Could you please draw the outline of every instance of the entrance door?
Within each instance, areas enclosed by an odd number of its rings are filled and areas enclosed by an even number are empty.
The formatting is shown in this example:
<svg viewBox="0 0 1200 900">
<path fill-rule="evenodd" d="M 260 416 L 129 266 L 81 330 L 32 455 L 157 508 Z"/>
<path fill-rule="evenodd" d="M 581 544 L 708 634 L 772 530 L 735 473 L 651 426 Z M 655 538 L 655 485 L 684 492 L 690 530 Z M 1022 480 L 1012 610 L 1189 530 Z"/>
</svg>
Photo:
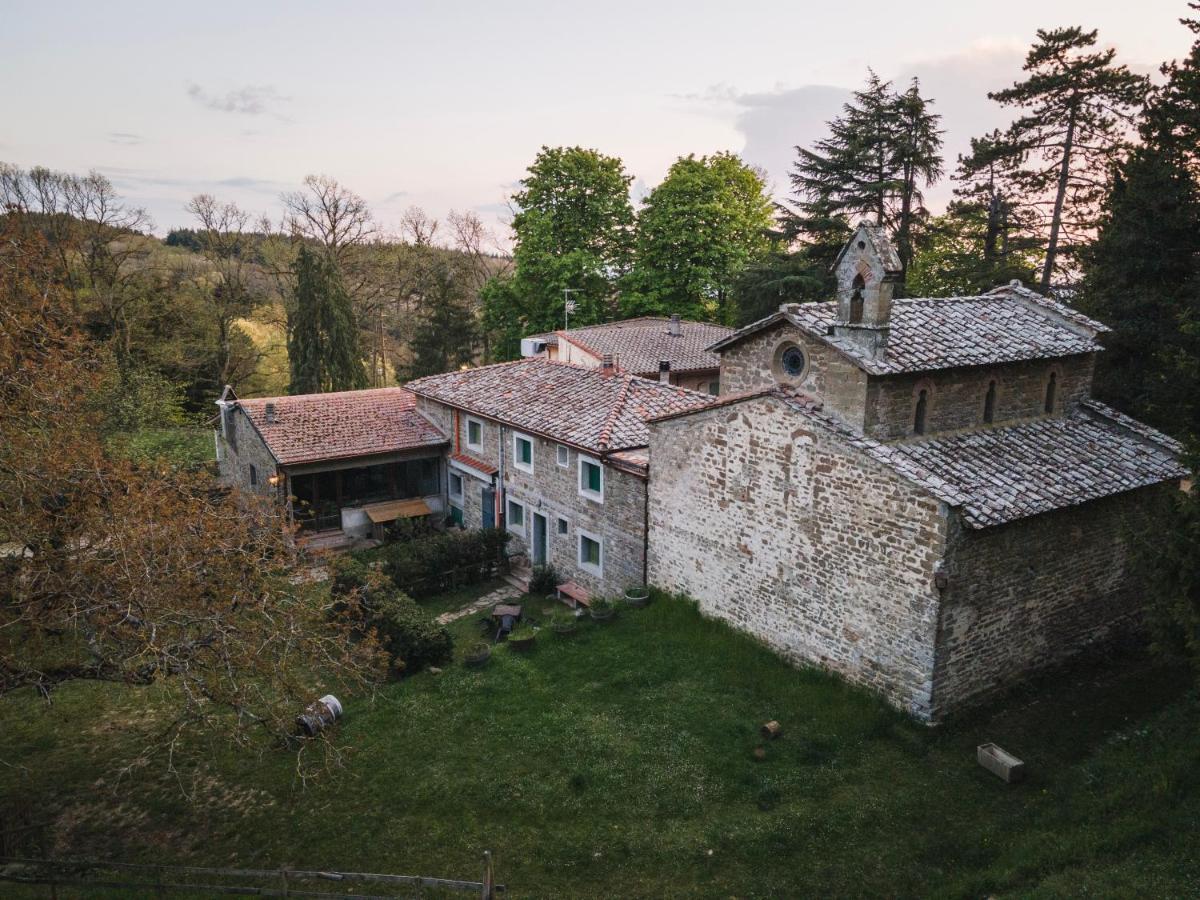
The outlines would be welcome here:
<svg viewBox="0 0 1200 900">
<path fill-rule="evenodd" d="M 495 492 L 493 488 L 489 487 L 483 487 L 481 493 L 482 528 L 495 528 Z"/>
<path fill-rule="evenodd" d="M 547 541 L 548 529 L 547 517 L 539 513 L 534 513 L 533 520 L 532 561 L 533 565 L 541 566 L 546 564 L 548 553 Z"/>
</svg>

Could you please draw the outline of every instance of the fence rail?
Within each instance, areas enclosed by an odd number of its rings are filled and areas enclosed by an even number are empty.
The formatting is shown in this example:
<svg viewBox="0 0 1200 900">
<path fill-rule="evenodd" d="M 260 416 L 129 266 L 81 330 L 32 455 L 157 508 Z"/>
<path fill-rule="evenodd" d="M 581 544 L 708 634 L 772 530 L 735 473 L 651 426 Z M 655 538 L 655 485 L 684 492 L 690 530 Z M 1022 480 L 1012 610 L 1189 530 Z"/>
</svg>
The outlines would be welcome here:
<svg viewBox="0 0 1200 900">
<path fill-rule="evenodd" d="M 59 860 L 0 856 L 0 882 L 49 886 L 54 897 L 58 886 L 103 889 L 140 890 L 162 896 L 171 892 L 203 893 L 232 896 L 292 897 L 314 900 L 392 900 L 396 894 L 370 894 L 298 889 L 292 886 L 295 882 L 318 881 L 343 883 L 349 886 L 360 884 L 474 893 L 485 900 L 494 900 L 506 892 L 505 885 L 495 884 L 491 854 L 484 852 L 484 876 L 482 882 L 429 876 L 291 869 L 238 869 L 215 867 L 168 866 L 91 860 Z M 278 885 L 230 884 L 202 883 L 182 880 L 189 877 L 276 881 Z M 125 880 L 120 873 L 147 876 L 139 880 Z M 103 878 L 98 876 L 108 871 L 115 877 Z"/>
</svg>

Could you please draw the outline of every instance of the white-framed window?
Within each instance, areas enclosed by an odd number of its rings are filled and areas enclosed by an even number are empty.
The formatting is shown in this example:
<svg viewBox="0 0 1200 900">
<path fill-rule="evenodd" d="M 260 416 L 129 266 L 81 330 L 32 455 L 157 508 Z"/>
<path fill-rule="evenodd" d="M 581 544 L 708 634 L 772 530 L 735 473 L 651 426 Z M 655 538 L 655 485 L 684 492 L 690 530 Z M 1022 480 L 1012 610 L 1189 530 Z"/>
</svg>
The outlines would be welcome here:
<svg viewBox="0 0 1200 900">
<path fill-rule="evenodd" d="M 598 577 L 603 577 L 603 539 L 596 535 L 577 528 L 578 537 L 577 544 L 578 551 L 577 556 L 578 565 L 585 571 Z"/>
<path fill-rule="evenodd" d="M 479 451 L 483 450 L 483 421 L 471 417 L 467 417 L 466 422 L 466 444 L 469 450 Z"/>
<path fill-rule="evenodd" d="M 534 461 L 534 450 L 532 438 L 522 434 L 514 432 L 513 437 L 513 464 L 516 469 L 529 473 L 533 473 Z"/>
<path fill-rule="evenodd" d="M 599 460 L 579 454 L 578 478 L 579 495 L 598 502 L 603 502 L 604 476 L 603 468 Z"/>
<path fill-rule="evenodd" d="M 565 518 L 560 516 L 556 518 L 556 522 L 555 526 L 557 535 L 564 536 L 569 533 L 569 521 Z"/>
<path fill-rule="evenodd" d="M 569 468 L 569 449 L 563 445 L 558 445 L 556 449 L 557 457 L 556 461 L 558 466 L 565 468 Z"/>
<path fill-rule="evenodd" d="M 463 495 L 463 480 L 461 475 L 452 471 L 449 474 L 449 495 L 453 498 L 461 499 Z"/>
<path fill-rule="evenodd" d="M 513 499 L 508 499 L 507 504 L 507 508 L 506 525 L 508 530 L 521 536 L 525 534 L 525 505 Z"/>
</svg>

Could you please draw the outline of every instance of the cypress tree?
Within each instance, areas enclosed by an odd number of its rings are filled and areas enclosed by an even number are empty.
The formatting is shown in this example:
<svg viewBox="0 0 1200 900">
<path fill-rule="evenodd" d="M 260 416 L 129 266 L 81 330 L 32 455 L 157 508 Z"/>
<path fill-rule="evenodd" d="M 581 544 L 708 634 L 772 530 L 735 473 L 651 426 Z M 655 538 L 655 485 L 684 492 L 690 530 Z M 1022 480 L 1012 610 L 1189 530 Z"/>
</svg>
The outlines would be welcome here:
<svg viewBox="0 0 1200 900">
<path fill-rule="evenodd" d="M 359 349 L 357 325 L 348 296 L 336 269 L 328 259 L 301 246 L 296 265 L 295 307 L 289 316 L 289 334 L 288 349 L 290 373 L 289 393 L 294 394 L 347 390 L 366 387 L 367 379 Z"/>
</svg>

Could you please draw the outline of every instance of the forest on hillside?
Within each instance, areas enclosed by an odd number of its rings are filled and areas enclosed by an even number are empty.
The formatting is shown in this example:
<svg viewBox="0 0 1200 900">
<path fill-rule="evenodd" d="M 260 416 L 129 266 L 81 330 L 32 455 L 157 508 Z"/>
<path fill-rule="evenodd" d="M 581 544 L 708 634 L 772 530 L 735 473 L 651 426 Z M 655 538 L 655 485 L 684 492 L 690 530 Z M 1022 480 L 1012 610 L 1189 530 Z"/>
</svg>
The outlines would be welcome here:
<svg viewBox="0 0 1200 900">
<path fill-rule="evenodd" d="M 354 189 L 332 177 L 314 174 L 280 197 L 276 220 L 202 193 L 186 204 L 192 225 L 154 238 L 150 221 L 100 173 L 77 174 L 0 164 L 0 203 L 7 218 L 38 229 L 82 328 L 108 362 L 114 426 L 125 431 L 198 421 L 226 383 L 243 396 L 314 392 L 404 383 L 408 378 L 515 357 L 521 336 L 560 327 L 568 299 L 575 326 L 644 314 L 669 314 L 739 325 L 768 314 L 782 303 L 828 299 L 831 262 L 858 220 L 882 223 L 899 249 L 909 297 L 977 293 L 1015 278 L 1074 305 L 1115 327 L 1097 384 L 1108 401 L 1181 437 L 1197 434 L 1199 335 L 1197 94 L 1200 48 L 1150 79 L 1130 71 L 1093 31 L 1077 27 L 1039 31 L 1013 84 L 979 99 L 1012 112 L 1009 127 L 972 138 L 970 153 L 947 161 L 935 98 L 925 96 L 918 81 L 896 86 L 871 72 L 820 141 L 796 148 L 790 190 L 785 197 L 770 197 L 764 174 L 732 153 L 681 156 L 636 208 L 622 159 L 584 147 L 542 147 L 511 197 L 511 242 L 503 242 L 472 212 L 451 212 L 441 222 L 415 207 L 386 227 Z M 954 201 L 936 215 L 924 203 L 928 187 L 948 177 L 954 185 Z"/>
</svg>

